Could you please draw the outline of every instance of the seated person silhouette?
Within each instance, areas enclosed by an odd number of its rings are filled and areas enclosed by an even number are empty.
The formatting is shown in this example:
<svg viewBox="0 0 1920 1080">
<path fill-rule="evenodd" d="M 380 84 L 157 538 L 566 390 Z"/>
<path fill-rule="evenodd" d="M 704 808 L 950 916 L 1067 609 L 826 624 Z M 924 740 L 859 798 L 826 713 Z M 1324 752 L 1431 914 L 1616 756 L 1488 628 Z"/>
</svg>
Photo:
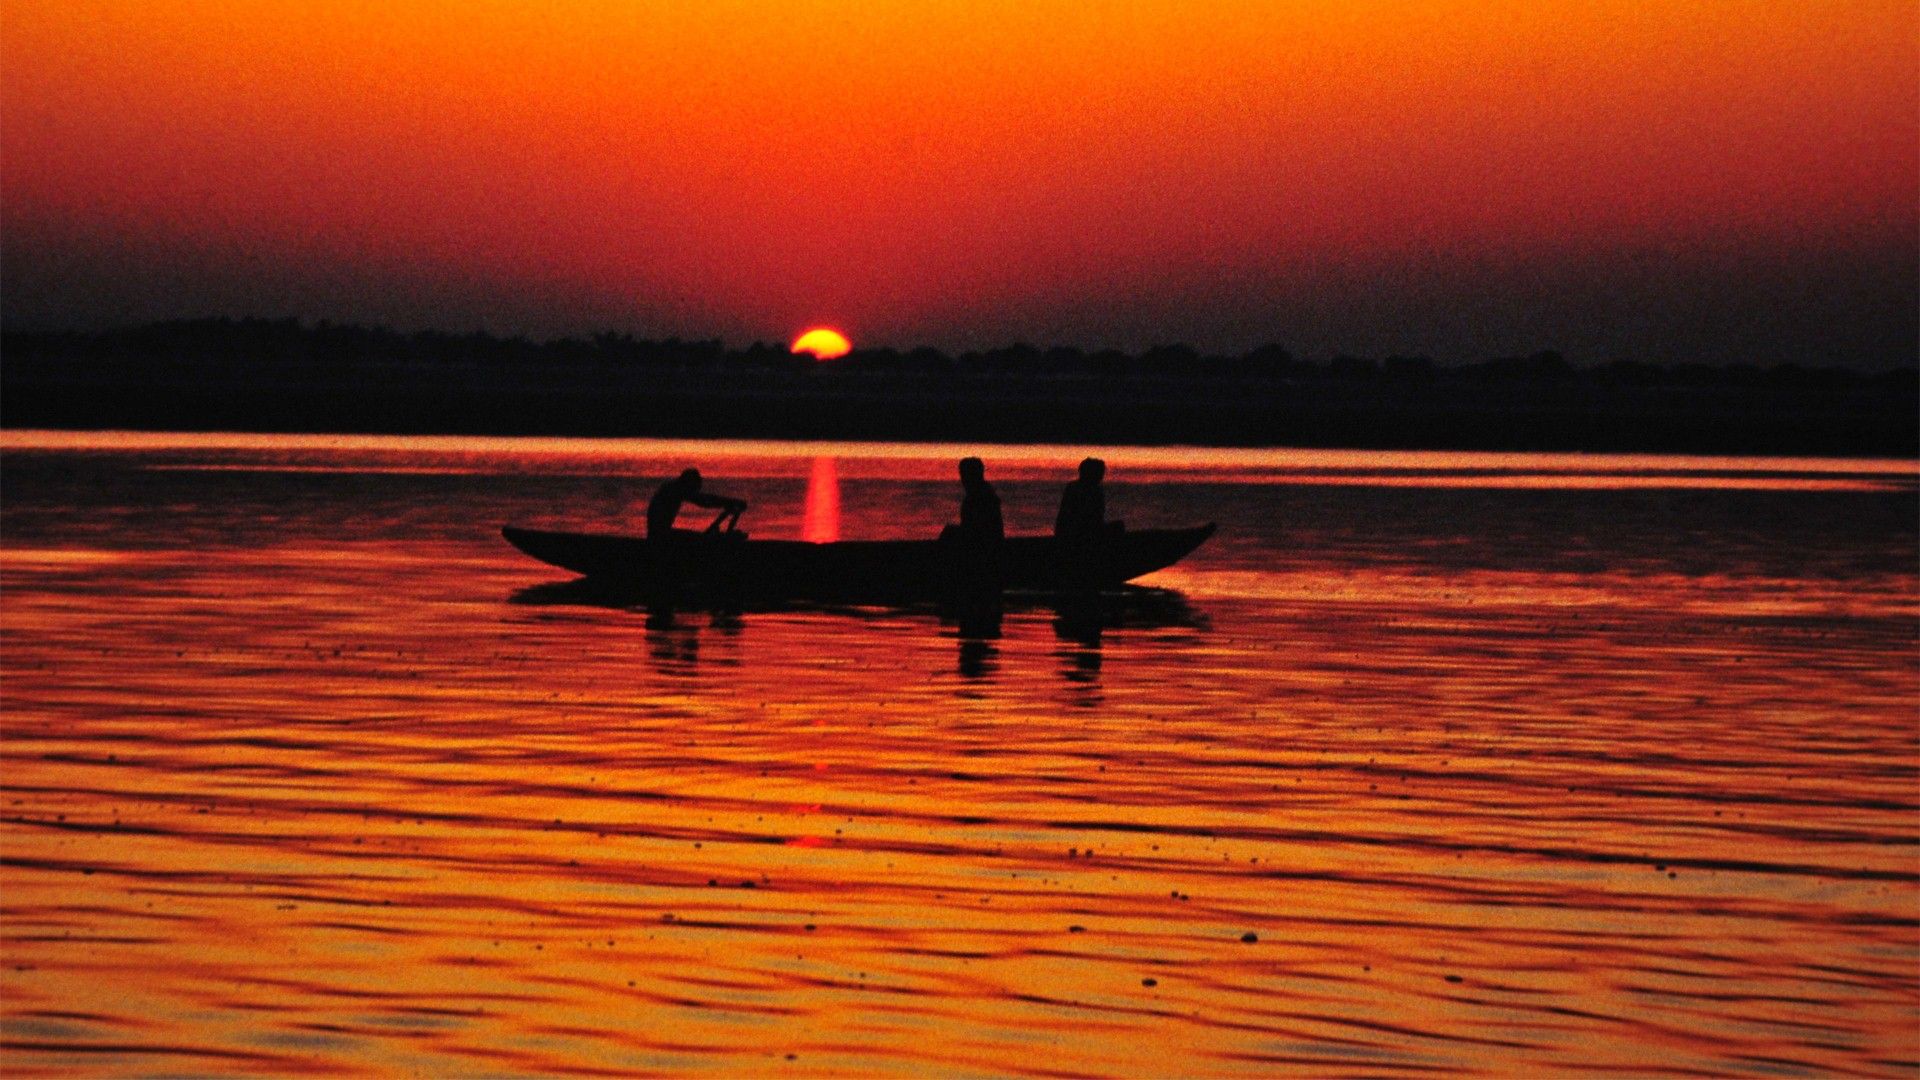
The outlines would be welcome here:
<svg viewBox="0 0 1920 1080">
<path fill-rule="evenodd" d="M 662 484 L 650 501 L 647 513 L 647 536 L 651 539 L 696 535 L 690 530 L 674 529 L 674 523 L 683 504 L 690 503 L 699 507 L 719 509 L 723 511 L 707 529 L 708 533 L 719 532 L 724 525 L 730 532 L 747 505 L 744 500 L 705 492 L 701 489 L 702 479 L 697 469 L 688 468 L 677 477 Z"/>
<path fill-rule="evenodd" d="M 1088 457 L 1080 463 L 1078 478 L 1067 485 L 1063 492 L 1054 528 L 1056 538 L 1069 543 L 1081 544 L 1096 541 L 1106 534 L 1111 527 L 1106 521 L 1103 483 L 1105 466 L 1101 459 Z"/>
<path fill-rule="evenodd" d="M 958 466 L 963 492 L 959 527 L 951 531 L 955 538 L 975 543 L 993 543 L 1005 538 L 1000 499 L 994 489 L 984 478 L 984 464 L 979 457 L 968 457 L 960 461 Z"/>
<path fill-rule="evenodd" d="M 976 603 L 990 595 L 997 597 L 1001 571 L 1000 560 L 1004 530 L 1000 498 L 985 478 L 983 462 L 976 456 L 959 461 L 959 473 L 963 489 L 959 523 L 943 530 L 941 539 L 954 544 L 950 586 L 967 599 Z"/>
</svg>

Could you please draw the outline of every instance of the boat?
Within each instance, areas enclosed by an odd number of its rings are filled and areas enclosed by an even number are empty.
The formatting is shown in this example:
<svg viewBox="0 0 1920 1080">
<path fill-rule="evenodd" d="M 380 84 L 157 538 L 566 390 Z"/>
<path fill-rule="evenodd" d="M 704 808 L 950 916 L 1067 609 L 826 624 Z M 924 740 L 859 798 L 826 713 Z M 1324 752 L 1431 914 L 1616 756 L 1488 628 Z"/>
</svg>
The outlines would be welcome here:
<svg viewBox="0 0 1920 1080">
<path fill-rule="evenodd" d="M 1216 529 L 1213 523 L 1180 529 L 1113 529 L 1095 543 L 1066 545 L 1049 536 L 1015 536 L 989 546 L 965 543 L 948 534 L 929 540 L 854 540 L 823 543 L 751 539 L 738 532 L 676 534 L 661 542 L 617 534 L 551 531 L 507 526 L 501 530 L 507 542 L 531 557 L 594 580 L 632 590 L 765 596 L 933 597 L 993 589 L 1047 592 L 1095 591 L 1116 588 L 1133 579 L 1174 564 L 1204 543 Z"/>
</svg>

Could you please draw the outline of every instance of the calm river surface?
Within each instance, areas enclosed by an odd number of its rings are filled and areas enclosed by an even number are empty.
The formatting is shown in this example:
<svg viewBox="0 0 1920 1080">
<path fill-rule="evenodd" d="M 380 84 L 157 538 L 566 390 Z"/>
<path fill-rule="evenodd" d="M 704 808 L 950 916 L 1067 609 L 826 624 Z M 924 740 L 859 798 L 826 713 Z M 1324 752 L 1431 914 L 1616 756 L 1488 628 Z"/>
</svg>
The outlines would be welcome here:
<svg viewBox="0 0 1920 1080">
<path fill-rule="evenodd" d="M 929 536 L 956 513 L 955 457 L 982 453 L 1016 532 L 1044 529 L 1082 448 L 48 434 L 0 432 L 0 1071 L 12 1076 L 92 1074 L 1579 1074 L 1912 1075 L 1920 1066 L 1920 621 L 1914 462 L 1109 449 L 1108 512 L 1137 526 L 1219 521 L 1220 534 L 1188 560 L 1093 614 L 1014 599 L 995 633 L 963 631 L 932 608 L 636 611 L 587 605 L 498 538 L 500 524 L 636 531 L 654 484 L 687 463 L 754 504 L 742 524 L 761 537 Z"/>
</svg>

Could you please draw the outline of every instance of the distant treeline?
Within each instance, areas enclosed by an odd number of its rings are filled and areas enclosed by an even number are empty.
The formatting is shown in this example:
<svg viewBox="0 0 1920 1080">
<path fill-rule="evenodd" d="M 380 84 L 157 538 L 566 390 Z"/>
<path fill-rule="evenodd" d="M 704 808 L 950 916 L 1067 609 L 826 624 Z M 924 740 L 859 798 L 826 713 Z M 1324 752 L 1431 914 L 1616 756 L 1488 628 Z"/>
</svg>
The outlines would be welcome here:
<svg viewBox="0 0 1920 1080">
<path fill-rule="evenodd" d="M 1136 354 L 1018 345 L 953 355 L 934 349 L 863 349 L 825 364 L 764 342 L 733 349 L 718 341 L 643 340 L 615 332 L 549 341 L 427 331 L 415 333 L 287 319 L 204 319 L 93 333 L 0 330 L 0 423 L 9 426 L 662 436 L 720 436 L 1510 449 L 1637 450 L 1756 453 L 1868 453 L 1910 456 L 1920 450 L 1920 383 L 1913 368 L 1871 373 L 1839 368 L 1729 366 L 1621 361 L 1578 367 L 1553 350 L 1450 366 L 1419 356 L 1297 358 L 1279 344 L 1223 356 L 1171 344 Z"/>
<path fill-rule="evenodd" d="M 922 374 L 1009 373 L 1032 377 L 1099 376 L 1192 379 L 1319 379 L 1434 378 L 1522 381 L 1587 380 L 1649 386 L 1915 386 L 1915 368 L 1872 374 L 1839 367 L 1717 365 L 1620 360 L 1578 367 L 1552 349 L 1446 367 L 1425 356 L 1335 356 L 1322 364 L 1296 357 L 1281 344 L 1266 344 L 1239 355 L 1204 353 L 1182 344 L 1163 345 L 1140 353 L 1016 344 L 997 349 L 950 354 L 931 347 L 859 349 L 823 368 L 810 356 L 790 354 L 785 346 L 759 342 L 732 349 L 719 340 L 642 340 L 622 332 L 544 341 L 477 332 L 401 331 L 324 322 L 308 325 L 297 319 L 209 319 L 171 321 L 96 333 L 0 330 L 0 357 L 23 361 L 45 358 L 124 365 L 150 361 L 252 364 L 297 362 L 473 364 L 502 365 L 611 364 L 644 368 L 791 371 L 820 369 L 823 373 L 894 372 Z"/>
</svg>

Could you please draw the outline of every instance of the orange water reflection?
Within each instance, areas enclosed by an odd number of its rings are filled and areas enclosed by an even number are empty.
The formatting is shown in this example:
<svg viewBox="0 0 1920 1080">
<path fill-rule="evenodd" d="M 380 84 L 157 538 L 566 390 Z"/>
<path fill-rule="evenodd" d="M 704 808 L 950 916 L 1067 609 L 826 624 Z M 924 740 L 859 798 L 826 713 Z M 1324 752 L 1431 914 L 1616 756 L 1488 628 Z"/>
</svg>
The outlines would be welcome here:
<svg viewBox="0 0 1920 1080">
<path fill-rule="evenodd" d="M 572 497 L 625 513 L 647 485 L 590 478 L 168 474 L 60 459 L 40 471 L 8 462 L 8 534 L 0 560 L 0 1067 L 12 1074 L 941 1073 L 1902 1073 L 1920 1054 L 1920 754 L 1914 742 L 1916 590 L 1909 495 L 1731 492 L 1721 502 L 1617 492 L 1544 503 L 1532 492 L 1315 491 L 1264 504 L 1259 484 L 1188 493 L 1116 489 L 1113 502 L 1135 516 L 1218 515 L 1236 527 L 1153 584 L 1176 590 L 1090 610 L 1017 599 L 989 615 L 918 608 L 661 610 L 586 603 L 475 525 Z M 801 532 L 817 460 L 801 457 L 753 494 L 756 513 Z M 881 533 L 897 488 L 846 486 L 849 533 Z M 945 470 L 914 495 L 930 528 L 949 511 Z M 1009 510 L 1035 515 L 1058 488 L 1014 485 Z M 1644 536 L 1629 544 L 1602 526 L 1632 515 Z"/>
</svg>

